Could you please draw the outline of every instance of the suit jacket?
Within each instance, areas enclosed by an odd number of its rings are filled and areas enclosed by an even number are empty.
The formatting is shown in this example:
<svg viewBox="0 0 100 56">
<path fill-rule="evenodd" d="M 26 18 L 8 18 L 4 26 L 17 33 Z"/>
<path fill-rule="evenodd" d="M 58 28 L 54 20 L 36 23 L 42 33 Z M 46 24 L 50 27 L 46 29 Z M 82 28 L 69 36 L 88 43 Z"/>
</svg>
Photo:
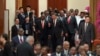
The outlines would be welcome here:
<svg viewBox="0 0 100 56">
<path fill-rule="evenodd" d="M 25 36 L 32 35 L 33 28 L 32 30 L 32 28 L 33 26 L 31 22 L 27 23 L 26 23 L 22 25 L 22 29 L 23 28 L 25 32 L 24 31 Z M 27 31 L 27 32 L 26 33 L 26 31 Z"/>
<path fill-rule="evenodd" d="M 76 54 L 76 56 L 80 56 L 80 54 Z M 86 56 L 89 56 L 87 53 Z"/>
<path fill-rule="evenodd" d="M 17 16 L 20 22 L 20 25 L 24 24 L 25 18 L 25 14 L 23 12 L 23 16 L 20 12 L 18 15 L 19 16 Z"/>
<path fill-rule="evenodd" d="M 37 24 L 38 18 L 35 16 L 34 15 L 34 19 L 33 21 L 33 16 L 30 17 L 30 22 L 33 23 Z"/>
<path fill-rule="evenodd" d="M 51 54 L 51 56 L 56 56 L 56 53 L 52 53 L 54 54 Z M 65 56 L 62 52 L 61 55 L 61 56 Z"/>
<path fill-rule="evenodd" d="M 48 25 L 46 20 L 44 20 L 44 28 L 42 28 L 42 26 L 41 21 L 43 20 L 38 20 L 37 26 L 37 30 L 43 31 L 41 30 L 47 30 Z"/>
<path fill-rule="evenodd" d="M 79 28 L 79 32 L 80 38 L 82 43 L 85 44 L 83 43 L 91 44 L 91 39 L 92 41 L 95 35 L 94 34 L 94 27 L 92 23 L 88 23 L 88 25 L 86 31 L 85 30 L 85 22 L 83 22 Z"/>
<path fill-rule="evenodd" d="M 31 17 L 32 13 L 33 12 L 29 12 L 29 15 L 28 16 L 27 10 L 24 14 L 25 14 L 25 17 L 29 17 L 27 16 Z"/>
<path fill-rule="evenodd" d="M 60 19 L 59 21 L 59 17 L 56 21 L 56 25 L 55 27 L 52 19 L 51 28 L 51 34 L 55 34 L 57 38 L 60 38 L 61 36 L 62 31 L 64 31 L 64 27 L 62 22 L 61 21 Z"/>
<path fill-rule="evenodd" d="M 68 30 L 68 23 L 66 22 L 66 18 L 65 17 L 61 17 L 64 18 L 62 20 L 60 19 L 62 21 L 64 29 L 64 31 L 63 29 L 64 33 L 69 33 Z"/>
<path fill-rule="evenodd" d="M 81 20 L 79 24 L 78 30 L 79 28 L 81 25 L 81 24 L 85 22 L 85 20 Z"/>
<path fill-rule="evenodd" d="M 17 56 L 35 56 L 33 51 L 33 47 L 31 46 L 26 42 L 24 43 L 19 45 L 17 49 Z"/>
<path fill-rule="evenodd" d="M 16 36 L 12 39 L 12 43 L 13 49 L 16 49 L 17 47 L 20 43 L 18 36 Z M 27 36 L 23 36 L 24 40 L 25 43 L 26 37 Z"/>
<path fill-rule="evenodd" d="M 69 33 L 74 34 L 75 32 L 76 29 L 77 31 L 77 24 L 75 16 L 70 16 L 71 18 L 70 19 L 70 23 L 67 22 L 69 21 L 67 21 L 69 17 L 68 16 L 66 20 L 68 27 Z"/>
<path fill-rule="evenodd" d="M 38 31 L 39 29 L 40 33 L 38 33 L 42 36 L 40 37 L 46 37 L 48 32 L 47 33 L 48 25 L 48 24 L 46 20 L 44 20 L 44 28 L 42 28 L 42 24 L 41 21 L 43 20 L 38 20 L 38 22 L 36 26 L 36 30 Z"/>
<path fill-rule="evenodd" d="M 4 45 L 4 49 L 2 53 L 2 56 L 13 56 L 11 44 L 10 42 L 6 42 L 5 47 Z"/>
<path fill-rule="evenodd" d="M 13 25 L 11 29 L 11 33 L 12 37 L 11 35 L 12 38 L 16 36 L 17 34 L 18 36 L 18 27 L 17 29 L 16 25 Z M 19 29 L 20 28 L 23 26 L 19 25 Z"/>
<path fill-rule="evenodd" d="M 66 56 L 68 56 L 69 54 L 69 49 L 68 52 L 65 54 L 63 49 L 62 53 Z M 66 55 L 66 54 L 67 54 L 68 55 Z"/>
</svg>

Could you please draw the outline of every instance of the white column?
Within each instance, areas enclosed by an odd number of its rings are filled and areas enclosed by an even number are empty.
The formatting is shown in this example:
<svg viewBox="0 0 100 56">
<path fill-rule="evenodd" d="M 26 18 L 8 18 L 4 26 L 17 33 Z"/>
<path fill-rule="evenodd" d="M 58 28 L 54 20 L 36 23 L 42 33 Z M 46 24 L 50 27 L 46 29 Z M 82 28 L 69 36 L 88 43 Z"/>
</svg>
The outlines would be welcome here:
<svg viewBox="0 0 100 56">
<path fill-rule="evenodd" d="M 68 10 L 71 9 L 79 9 L 79 11 L 83 11 L 87 5 L 88 7 L 89 5 L 89 1 L 91 0 L 67 0 L 68 2 Z"/>
<path fill-rule="evenodd" d="M 9 9 L 9 28 L 10 26 L 9 30 L 10 30 L 12 25 L 14 24 L 15 14 L 15 3 L 16 5 L 15 0 L 6 0 L 6 9 Z"/>
<path fill-rule="evenodd" d="M 47 0 L 39 0 L 39 13 L 38 13 L 40 17 L 40 13 L 43 11 L 47 10 Z"/>
<path fill-rule="evenodd" d="M 16 0 L 6 0 L 6 9 L 10 10 L 9 11 L 9 30 L 11 34 L 11 28 L 14 23 L 15 15 L 15 9 L 16 7 L 15 6 L 16 2 L 15 4 Z M 11 37 L 11 35 L 9 36 Z M 9 39 L 11 40 L 11 38 Z"/>
</svg>

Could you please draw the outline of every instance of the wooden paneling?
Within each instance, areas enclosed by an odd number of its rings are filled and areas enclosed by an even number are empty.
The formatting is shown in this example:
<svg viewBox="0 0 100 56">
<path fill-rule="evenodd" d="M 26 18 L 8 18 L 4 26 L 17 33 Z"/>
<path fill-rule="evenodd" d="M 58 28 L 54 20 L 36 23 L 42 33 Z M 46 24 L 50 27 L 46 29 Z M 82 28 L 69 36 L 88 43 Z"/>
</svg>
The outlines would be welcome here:
<svg viewBox="0 0 100 56">
<path fill-rule="evenodd" d="M 28 5 L 30 5 L 32 9 L 36 11 L 36 15 L 38 15 L 38 0 L 23 0 L 23 3 L 22 4 L 24 8 Z"/>
<path fill-rule="evenodd" d="M 47 5 L 48 3 L 48 8 L 50 8 L 50 7 L 54 9 L 56 7 L 55 4 L 55 0 L 48 0 Z"/>
<path fill-rule="evenodd" d="M 6 0 L 0 0 L 0 34 L 4 32 L 4 11 L 6 6 L 5 5 Z"/>
<path fill-rule="evenodd" d="M 55 8 L 59 9 L 57 10 L 62 10 L 63 8 L 67 8 L 67 0 L 48 0 L 48 8 L 51 7 L 54 9 Z"/>
<path fill-rule="evenodd" d="M 18 7 L 22 7 L 22 0 L 16 0 L 16 10 L 20 8 Z"/>
</svg>

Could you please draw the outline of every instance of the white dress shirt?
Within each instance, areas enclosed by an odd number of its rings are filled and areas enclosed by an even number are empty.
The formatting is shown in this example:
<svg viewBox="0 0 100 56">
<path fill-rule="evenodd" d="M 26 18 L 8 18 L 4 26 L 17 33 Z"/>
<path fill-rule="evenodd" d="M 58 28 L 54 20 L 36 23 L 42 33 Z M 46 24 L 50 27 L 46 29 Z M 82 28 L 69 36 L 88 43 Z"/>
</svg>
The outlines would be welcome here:
<svg viewBox="0 0 100 56">
<path fill-rule="evenodd" d="M 21 28 L 19 26 L 19 25 L 16 25 L 17 29 Z"/>
<path fill-rule="evenodd" d="M 80 16 L 76 16 L 75 15 L 77 24 L 79 27 L 79 25 L 82 19 L 83 21 L 84 19 L 84 17 L 82 18 Z"/>
<path fill-rule="evenodd" d="M 19 35 L 18 36 L 19 41 L 21 44 L 24 40 L 24 37 Z M 22 42 L 20 40 L 21 38 Z"/>
<path fill-rule="evenodd" d="M 56 56 L 61 56 L 61 53 L 56 53 Z"/>
</svg>

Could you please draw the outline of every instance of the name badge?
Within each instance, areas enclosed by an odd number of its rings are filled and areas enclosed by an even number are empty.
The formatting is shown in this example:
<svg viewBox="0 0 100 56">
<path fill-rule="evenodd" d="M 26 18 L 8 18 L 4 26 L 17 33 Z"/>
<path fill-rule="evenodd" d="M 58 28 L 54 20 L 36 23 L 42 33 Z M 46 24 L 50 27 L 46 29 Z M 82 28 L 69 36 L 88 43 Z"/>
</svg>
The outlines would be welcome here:
<svg viewBox="0 0 100 56">
<path fill-rule="evenodd" d="M 25 33 L 28 34 L 28 30 L 26 30 Z"/>
</svg>

